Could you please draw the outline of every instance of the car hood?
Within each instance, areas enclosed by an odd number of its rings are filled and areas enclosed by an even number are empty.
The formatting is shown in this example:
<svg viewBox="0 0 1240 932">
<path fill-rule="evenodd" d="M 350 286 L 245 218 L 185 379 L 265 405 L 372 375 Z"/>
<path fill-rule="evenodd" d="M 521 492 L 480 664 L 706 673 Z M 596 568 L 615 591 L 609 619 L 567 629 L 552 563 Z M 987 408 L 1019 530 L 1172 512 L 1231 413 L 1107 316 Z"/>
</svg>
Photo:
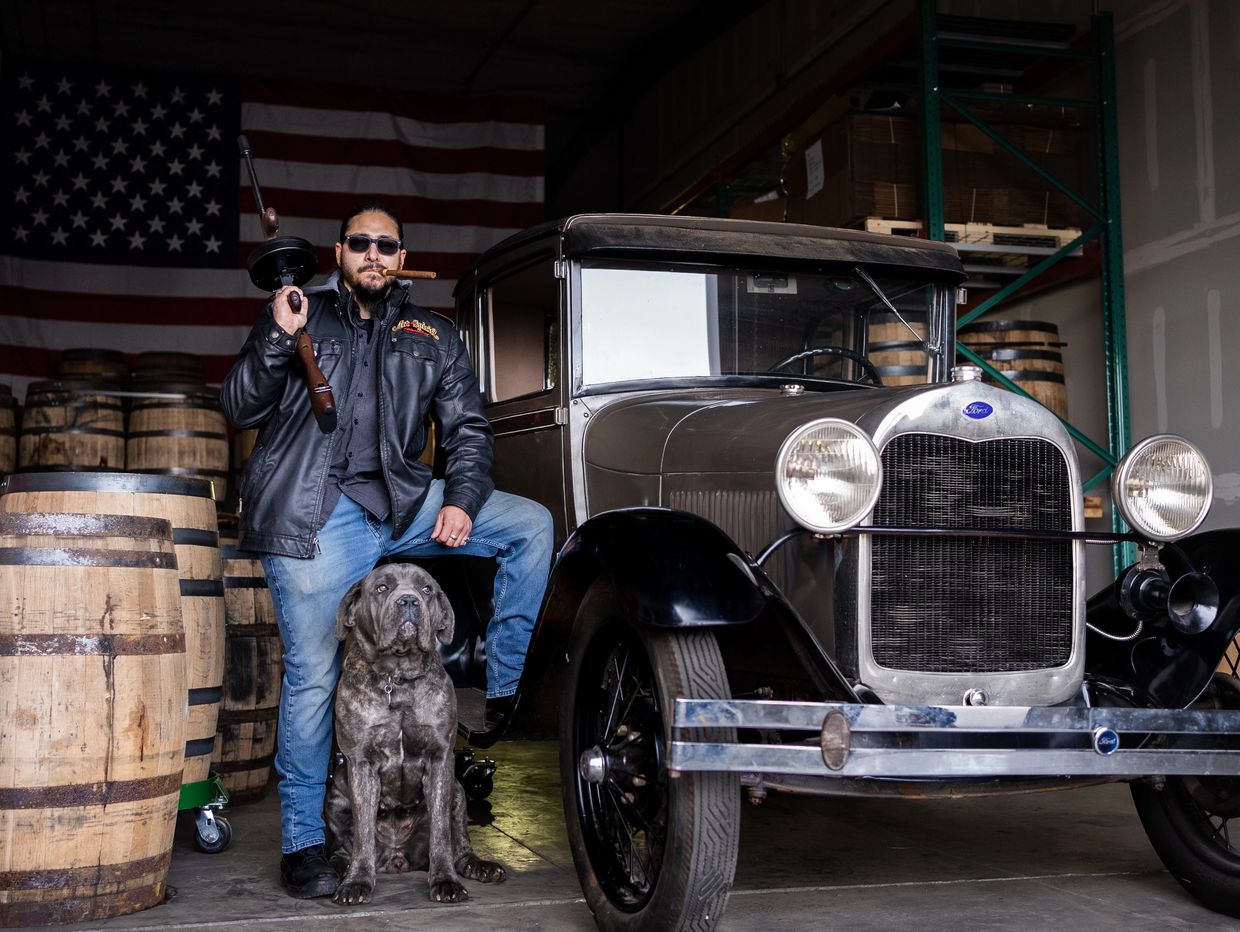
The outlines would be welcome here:
<svg viewBox="0 0 1240 932">
<path fill-rule="evenodd" d="M 646 394 L 613 401 L 594 414 L 584 444 L 585 459 L 588 465 L 615 472 L 646 475 L 773 472 L 778 449 L 791 430 L 820 417 L 835 417 L 854 421 L 926 389 L 922 386 L 914 389 L 860 389 L 826 393 L 810 392 L 800 395 L 785 395 L 777 390 L 755 393 L 754 389 Z"/>
</svg>

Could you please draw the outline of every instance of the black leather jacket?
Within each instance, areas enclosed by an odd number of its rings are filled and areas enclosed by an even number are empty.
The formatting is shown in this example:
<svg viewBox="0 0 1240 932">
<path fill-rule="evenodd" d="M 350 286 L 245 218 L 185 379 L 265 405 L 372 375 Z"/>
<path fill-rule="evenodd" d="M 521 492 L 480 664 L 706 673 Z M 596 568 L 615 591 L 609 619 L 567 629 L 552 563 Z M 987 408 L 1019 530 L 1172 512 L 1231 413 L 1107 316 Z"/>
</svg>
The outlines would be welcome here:
<svg viewBox="0 0 1240 932">
<path fill-rule="evenodd" d="M 379 410 L 381 463 L 392 506 L 393 540 L 405 532 L 422 504 L 432 473 L 418 458 L 426 442 L 425 416 L 432 412 L 443 427 L 439 442 L 446 454 L 445 503 L 460 506 L 473 520 L 491 492 L 492 430 L 482 411 L 478 384 L 452 321 L 410 302 L 408 288 L 396 285 L 383 320 L 374 324 L 382 336 L 377 398 Z M 247 340 L 219 392 L 224 412 L 238 429 L 262 426 L 240 484 L 240 547 L 308 559 L 316 552 L 315 534 L 327 518 L 322 513 L 330 465 L 339 454 L 343 431 L 324 435 L 313 420 L 293 339 L 275 322 L 269 303 Z M 313 337 L 317 360 L 338 401 L 347 390 L 355 361 L 354 331 L 344 316 L 337 272 L 324 285 L 306 290 L 309 305 L 307 329 Z"/>
</svg>

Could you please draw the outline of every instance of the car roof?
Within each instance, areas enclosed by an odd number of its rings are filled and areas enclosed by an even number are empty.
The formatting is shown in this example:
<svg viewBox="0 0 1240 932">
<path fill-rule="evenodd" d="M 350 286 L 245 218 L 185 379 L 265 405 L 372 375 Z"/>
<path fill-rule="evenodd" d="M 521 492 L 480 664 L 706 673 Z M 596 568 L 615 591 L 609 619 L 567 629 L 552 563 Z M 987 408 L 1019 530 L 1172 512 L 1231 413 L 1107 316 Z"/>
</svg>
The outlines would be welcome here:
<svg viewBox="0 0 1240 932">
<path fill-rule="evenodd" d="M 472 278 L 475 271 L 495 258 L 543 240 L 553 244 L 557 255 L 564 258 L 591 255 L 631 256 L 684 254 L 705 260 L 764 259 L 845 262 L 923 269 L 960 282 L 966 277 L 957 253 L 951 245 L 908 236 L 897 236 L 792 223 L 671 215 L 607 213 L 574 215 L 522 230 L 486 250 L 462 281 Z"/>
</svg>

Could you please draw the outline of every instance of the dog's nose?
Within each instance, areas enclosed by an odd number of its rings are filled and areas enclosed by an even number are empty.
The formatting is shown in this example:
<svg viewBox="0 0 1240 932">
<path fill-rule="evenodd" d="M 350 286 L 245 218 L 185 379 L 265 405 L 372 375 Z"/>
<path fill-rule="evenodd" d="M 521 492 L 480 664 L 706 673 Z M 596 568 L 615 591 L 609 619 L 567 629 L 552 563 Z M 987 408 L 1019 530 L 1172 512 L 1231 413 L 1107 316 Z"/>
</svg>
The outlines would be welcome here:
<svg viewBox="0 0 1240 932">
<path fill-rule="evenodd" d="M 400 622 L 397 631 L 397 637 L 401 640 L 411 640 L 416 634 L 416 622 L 419 616 L 421 607 L 420 602 L 415 595 L 409 594 L 397 597 L 394 601 Z"/>
</svg>

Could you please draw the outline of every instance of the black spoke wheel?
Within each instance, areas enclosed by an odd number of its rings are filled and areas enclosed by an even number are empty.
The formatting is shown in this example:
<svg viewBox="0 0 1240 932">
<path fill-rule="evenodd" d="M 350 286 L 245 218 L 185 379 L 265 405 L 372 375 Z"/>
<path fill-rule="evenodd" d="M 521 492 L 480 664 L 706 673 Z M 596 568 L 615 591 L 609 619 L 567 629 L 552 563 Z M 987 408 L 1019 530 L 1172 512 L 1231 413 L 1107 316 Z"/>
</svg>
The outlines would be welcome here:
<svg viewBox="0 0 1240 932">
<path fill-rule="evenodd" d="M 1187 891 L 1211 909 L 1240 918 L 1240 777 L 1169 777 L 1161 788 L 1135 782 L 1131 787 L 1134 803 L 1151 844 L 1168 870 Z M 1217 674 L 1198 705 L 1227 709 L 1240 709 L 1240 682 L 1230 676 Z"/>
<path fill-rule="evenodd" d="M 583 892 L 601 930 L 713 930 L 724 910 L 734 875 L 739 829 L 740 792 L 735 773 L 684 773 L 672 779 L 667 772 L 670 715 L 674 698 L 728 698 L 727 678 L 714 634 L 708 631 L 678 631 L 635 627 L 620 617 L 613 590 L 595 588 L 584 603 L 575 629 L 561 707 L 561 776 L 569 840 Z M 717 740 L 735 740 L 729 729 L 695 736 Z"/>
</svg>

